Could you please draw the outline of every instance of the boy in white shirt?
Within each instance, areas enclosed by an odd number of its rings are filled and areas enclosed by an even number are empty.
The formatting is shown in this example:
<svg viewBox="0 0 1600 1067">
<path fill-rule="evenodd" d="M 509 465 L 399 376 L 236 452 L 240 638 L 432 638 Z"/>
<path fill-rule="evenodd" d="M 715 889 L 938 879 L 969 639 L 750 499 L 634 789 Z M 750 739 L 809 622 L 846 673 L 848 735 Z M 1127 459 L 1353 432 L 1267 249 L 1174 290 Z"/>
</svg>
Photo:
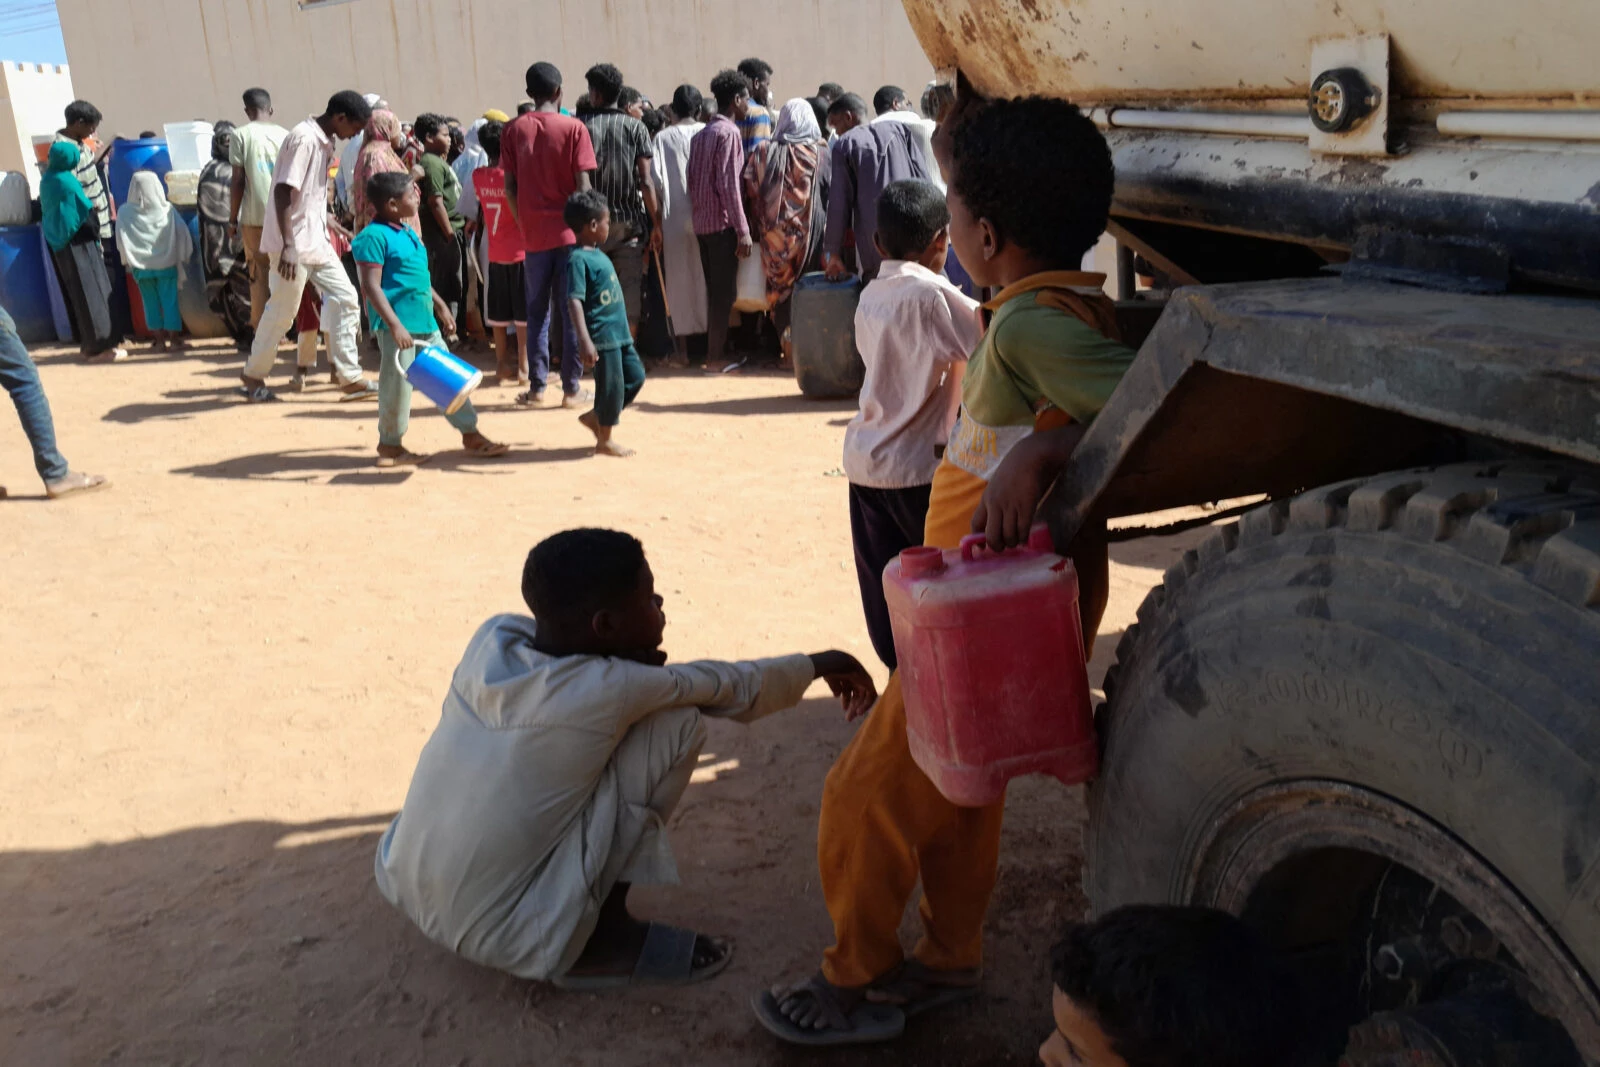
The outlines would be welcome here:
<svg viewBox="0 0 1600 1067">
<path fill-rule="evenodd" d="M 874 650 L 892 671 L 897 663 L 882 582 L 883 570 L 902 550 L 922 544 L 932 480 L 959 406 L 961 373 L 982 332 L 977 305 L 942 275 L 947 253 L 950 216 L 943 194 L 929 182 L 908 180 L 891 183 L 879 198 L 876 242 L 884 261 L 876 278 L 863 289 L 855 318 L 855 339 L 866 368 L 859 412 L 845 432 L 843 468 L 848 479 L 852 538 L 863 607 Z"/>
<path fill-rule="evenodd" d="M 490 619 L 474 635 L 454 675 L 439 724 L 423 749 L 401 812 L 380 839 L 374 868 L 379 890 L 432 940 L 476 963 L 576 990 L 703 981 L 727 967 L 733 948 L 727 941 L 631 917 L 625 905 L 630 884 L 676 883 L 679 877 L 664 827 L 690 781 L 706 732 L 703 715 L 749 722 L 798 703 L 815 678 L 826 679 L 852 719 L 866 713 L 877 698 L 871 678 L 853 657 L 836 651 L 735 663 L 707 661 L 669 666 L 661 644 L 666 619 L 642 545 L 626 533 L 583 528 L 554 535 L 533 548 L 525 565 L 521 591 L 535 617 L 503 615 Z"/>
</svg>

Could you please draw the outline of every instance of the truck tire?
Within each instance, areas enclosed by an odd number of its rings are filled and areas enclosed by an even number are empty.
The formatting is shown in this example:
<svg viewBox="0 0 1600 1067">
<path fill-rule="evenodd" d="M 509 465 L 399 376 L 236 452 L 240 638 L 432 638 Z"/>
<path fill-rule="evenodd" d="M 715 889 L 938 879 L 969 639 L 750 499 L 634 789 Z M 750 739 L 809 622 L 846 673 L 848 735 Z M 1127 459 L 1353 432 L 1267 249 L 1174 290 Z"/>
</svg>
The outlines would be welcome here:
<svg viewBox="0 0 1600 1067">
<path fill-rule="evenodd" d="M 1090 790 L 1086 890 L 1097 913 L 1134 902 L 1220 906 L 1264 929 L 1286 950 L 1345 945 L 1341 966 L 1371 996 L 1372 941 L 1348 941 L 1397 869 L 1420 876 L 1477 920 L 1455 919 L 1455 950 L 1504 964 L 1526 980 L 1535 1009 L 1560 1022 L 1586 1062 L 1600 1062 L 1600 565 L 1600 478 L 1589 468 L 1517 460 L 1397 472 L 1327 486 L 1263 506 L 1223 528 L 1169 571 L 1121 640 L 1099 713 L 1102 773 Z M 1440 934 L 1434 896 L 1425 896 L 1413 933 L 1424 940 Z"/>
</svg>

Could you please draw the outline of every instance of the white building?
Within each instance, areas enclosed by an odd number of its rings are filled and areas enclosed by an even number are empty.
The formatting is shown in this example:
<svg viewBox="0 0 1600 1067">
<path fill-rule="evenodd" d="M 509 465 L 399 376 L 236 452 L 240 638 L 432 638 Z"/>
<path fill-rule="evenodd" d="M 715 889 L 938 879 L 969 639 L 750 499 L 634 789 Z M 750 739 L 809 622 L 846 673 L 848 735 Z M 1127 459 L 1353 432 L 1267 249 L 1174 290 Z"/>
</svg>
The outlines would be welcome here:
<svg viewBox="0 0 1600 1067">
<path fill-rule="evenodd" d="M 19 171 L 27 175 L 32 195 L 37 196 L 40 175 L 33 145 L 33 139 L 51 137 L 64 125 L 64 108 L 75 99 L 71 73 L 67 66 L 0 61 L 0 172 Z"/>
<path fill-rule="evenodd" d="M 569 100 L 584 90 L 583 71 L 596 62 L 616 63 L 631 84 L 661 103 L 684 81 L 706 89 L 715 72 L 755 55 L 773 65 L 776 100 L 814 94 L 820 82 L 834 81 L 868 99 L 881 84 L 901 84 L 915 100 L 932 73 L 897 0 L 352 0 L 56 0 L 78 94 L 96 104 L 107 117 L 101 136 L 136 134 L 172 121 L 231 118 L 242 122 L 240 94 L 253 85 L 269 89 L 284 125 L 321 110 L 331 93 L 346 88 L 382 94 L 406 120 L 427 109 L 468 119 L 494 107 L 512 114 L 523 99 L 524 70 L 537 60 L 553 61 L 564 73 Z"/>
</svg>

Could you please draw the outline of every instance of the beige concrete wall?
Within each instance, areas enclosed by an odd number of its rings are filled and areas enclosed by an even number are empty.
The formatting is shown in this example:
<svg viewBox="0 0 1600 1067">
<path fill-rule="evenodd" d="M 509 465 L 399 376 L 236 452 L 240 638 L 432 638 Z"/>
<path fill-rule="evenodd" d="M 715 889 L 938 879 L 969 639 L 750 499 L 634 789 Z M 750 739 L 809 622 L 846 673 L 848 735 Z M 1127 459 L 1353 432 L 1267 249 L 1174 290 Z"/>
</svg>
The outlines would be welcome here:
<svg viewBox="0 0 1600 1067">
<path fill-rule="evenodd" d="M 0 171 L 19 171 L 27 175 L 32 195 L 37 195 L 40 173 L 36 165 L 32 141 L 33 136 L 53 135 L 64 123 L 64 108 L 75 98 L 71 73 L 67 66 L 0 61 Z"/>
<path fill-rule="evenodd" d="M 570 95 L 582 90 L 582 72 L 595 62 L 613 61 L 636 87 L 662 102 L 685 80 L 706 89 L 715 72 L 754 54 L 775 67 L 774 90 L 779 99 L 813 93 L 821 81 L 836 81 L 868 98 L 881 83 L 900 84 L 915 96 L 932 74 L 898 0 L 308 0 L 303 8 L 294 0 L 58 0 L 57 4 L 79 94 L 95 103 L 106 115 L 105 132 L 129 135 L 173 121 L 237 116 L 242 90 L 258 84 L 273 92 L 279 119 L 295 120 L 320 109 L 332 92 L 346 88 L 382 94 L 404 118 L 428 109 L 468 117 L 494 106 L 510 112 L 522 101 L 524 72 L 533 61 L 548 60 L 562 68 Z"/>
</svg>

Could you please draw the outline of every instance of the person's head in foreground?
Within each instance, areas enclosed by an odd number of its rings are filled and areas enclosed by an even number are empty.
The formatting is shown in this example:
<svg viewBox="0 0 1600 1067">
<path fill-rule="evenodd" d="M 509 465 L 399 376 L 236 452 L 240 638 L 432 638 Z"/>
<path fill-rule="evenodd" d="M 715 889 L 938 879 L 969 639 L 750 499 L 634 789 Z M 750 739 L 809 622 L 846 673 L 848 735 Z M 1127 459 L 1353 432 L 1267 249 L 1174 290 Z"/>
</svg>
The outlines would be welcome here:
<svg viewBox="0 0 1600 1067">
<path fill-rule="evenodd" d="M 362 95 L 352 90 L 344 90 L 333 95 L 329 100 L 323 116 L 327 129 L 340 139 L 347 140 L 362 135 L 370 119 L 372 108 Z"/>
<path fill-rule="evenodd" d="M 610 220 L 608 204 L 604 194 L 594 189 L 585 189 L 574 193 L 569 197 L 564 209 L 563 217 L 566 224 L 575 234 L 578 244 L 587 247 L 596 247 L 604 243 L 609 236 Z"/>
<path fill-rule="evenodd" d="M 553 64 L 541 61 L 530 66 L 525 75 L 525 90 L 535 107 L 547 104 L 559 104 L 562 93 L 562 74 Z M 526 113 L 519 104 L 518 115 Z"/>
<path fill-rule="evenodd" d="M 408 173 L 394 172 L 382 172 L 374 175 L 369 179 L 365 190 L 368 201 L 374 209 L 376 221 L 397 226 L 418 215 L 421 198 L 419 187 Z"/>
<path fill-rule="evenodd" d="M 257 87 L 246 90 L 243 94 L 242 99 L 244 110 L 248 120 L 252 122 L 259 121 L 271 118 L 273 114 L 273 108 L 270 93 L 264 88 Z"/>
<path fill-rule="evenodd" d="M 102 120 L 102 113 L 91 103 L 84 100 L 73 100 L 64 110 L 64 132 L 72 139 L 80 142 L 94 135 Z"/>
<path fill-rule="evenodd" d="M 723 70 L 716 75 L 711 84 L 712 92 L 716 107 L 716 112 L 736 122 L 742 121 L 746 116 L 751 99 L 750 86 L 747 76 L 736 70 Z"/>
<path fill-rule="evenodd" d="M 1293 1067 L 1300 1062 L 1304 1019 L 1298 981 L 1286 963 L 1262 937 L 1232 915 L 1211 909 L 1132 905 L 1113 911 L 1093 922 L 1074 925 L 1051 952 L 1055 1030 L 1039 1050 L 1045 1067 Z"/>
<path fill-rule="evenodd" d="M 676 122 L 695 121 L 699 120 L 703 104 L 703 95 L 697 87 L 685 82 L 675 89 L 670 107 Z"/>
<path fill-rule="evenodd" d="M 612 64 L 602 63 L 591 67 L 585 75 L 589 90 L 589 101 L 591 109 L 598 111 L 619 107 L 619 102 L 624 86 L 624 78 L 620 70 Z"/>
<path fill-rule="evenodd" d="M 835 135 L 842 136 L 858 126 L 867 124 L 869 120 L 866 102 L 859 96 L 853 93 L 846 93 L 834 100 L 829 106 L 827 113 L 827 124 Z"/>
<path fill-rule="evenodd" d="M 664 665 L 667 656 L 660 649 L 665 629 L 664 600 L 655 593 L 654 578 L 640 541 L 625 532 L 589 528 L 564 531 L 544 539 L 529 554 L 523 571 L 521 592 L 537 623 L 540 647 L 560 655 L 596 655 L 616 657 L 650 665 Z"/>
<path fill-rule="evenodd" d="M 1106 227 L 1114 184 L 1114 169 L 1108 145 L 1092 121 L 1069 102 L 1041 97 L 991 101 L 962 113 L 951 133 L 948 201 L 951 213 L 951 243 L 964 268 L 978 286 L 1003 287 L 1032 274 L 1052 270 L 1077 270 Z"/>
<path fill-rule="evenodd" d="M 413 134 L 425 151 L 431 154 L 443 156 L 449 151 L 451 140 L 451 130 L 444 117 L 434 113 L 424 113 L 419 115 L 413 124 Z"/>
<path fill-rule="evenodd" d="M 879 116 L 900 110 L 909 110 L 909 103 L 907 95 L 904 90 L 897 86 L 891 85 L 884 85 L 874 94 L 873 105 L 875 114 Z"/>
<path fill-rule="evenodd" d="M 773 70 L 772 66 L 759 58 L 752 57 L 742 60 L 736 69 L 748 79 L 751 100 L 758 105 L 766 106 L 770 104 L 770 87 Z"/>
<path fill-rule="evenodd" d="M 935 273 L 943 272 L 948 252 L 948 231 L 950 216 L 944 194 L 929 182 L 913 179 L 892 182 L 879 197 L 877 229 L 875 239 L 879 252 L 885 259 L 914 262 Z"/>
</svg>

